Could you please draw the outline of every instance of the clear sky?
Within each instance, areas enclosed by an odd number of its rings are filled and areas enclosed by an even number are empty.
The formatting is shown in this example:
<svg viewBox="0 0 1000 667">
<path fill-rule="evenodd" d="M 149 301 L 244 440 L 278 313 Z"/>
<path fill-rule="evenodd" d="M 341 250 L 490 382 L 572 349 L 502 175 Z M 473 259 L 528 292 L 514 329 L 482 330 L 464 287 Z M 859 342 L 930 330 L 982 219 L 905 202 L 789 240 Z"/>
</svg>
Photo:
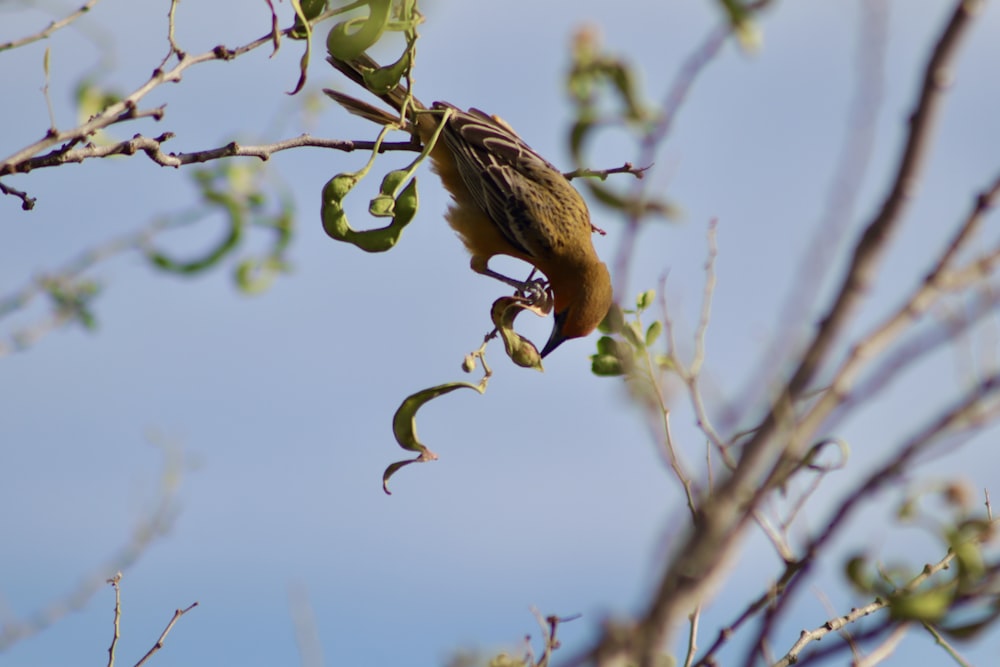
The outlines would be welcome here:
<svg viewBox="0 0 1000 667">
<path fill-rule="evenodd" d="M 388 498 L 379 487 L 383 468 L 406 454 L 392 441 L 390 418 L 403 397 L 421 388 L 463 378 L 459 363 L 489 329 L 488 308 L 504 287 L 470 272 L 460 243 L 441 218 L 447 200 L 429 171 L 420 173 L 421 213 L 392 252 L 372 256 L 326 238 L 319 219 L 320 188 L 332 174 L 360 167 L 365 156 L 301 148 L 274 156 L 267 166 L 295 198 L 296 234 L 288 255 L 294 270 L 261 296 L 244 296 L 232 285 L 232 263 L 194 280 L 162 275 L 131 254 L 98 267 L 97 332 L 72 327 L 47 336 L 29 350 L 0 360 L 0 616 L 31 617 L 111 560 L 160 498 L 166 452 L 182 452 L 174 519 L 123 578 L 122 660 L 133 664 L 152 644 L 176 607 L 201 603 L 174 628 L 155 665 L 298 663 L 291 599 L 306 591 L 327 665 L 439 665 L 459 650 L 516 651 L 525 633 L 539 634 L 530 610 L 584 617 L 563 628 L 568 653 L 585 646 L 602 619 L 639 608 L 685 513 L 678 486 L 662 465 L 642 413 L 630 404 L 620 382 L 589 374 L 593 339 L 568 342 L 547 360 L 545 374 L 515 368 L 495 346 L 489 357 L 496 371 L 484 396 L 458 391 L 420 413 L 420 435 L 442 459 L 401 471 Z M 644 229 L 623 301 L 668 275 L 667 298 L 683 333 L 697 321 L 708 220 L 718 218 L 718 284 L 707 359 L 713 411 L 742 391 L 771 335 L 791 334 L 778 315 L 788 289 L 801 279 L 799 260 L 823 216 L 854 95 L 861 1 L 814 0 L 778 5 L 760 19 L 763 48 L 752 58 L 729 44 L 696 84 L 649 179 L 685 212 L 682 220 Z M 567 170 L 565 72 L 571 35 L 582 24 L 598 25 L 607 47 L 641 67 L 643 90 L 659 101 L 681 65 L 719 18 L 709 2 L 460 2 L 425 2 L 416 93 L 500 114 L 539 152 Z M 4 181 L 39 199 L 34 211 L 22 212 L 13 197 L 0 199 L 0 298 L 86 249 L 197 203 L 189 169 L 169 170 L 138 156 L 41 170 Z M 1000 9 L 989 3 L 964 49 L 921 193 L 861 321 L 870 322 L 927 270 L 928 253 L 997 173 L 1000 141 Z M 165 118 L 112 129 L 116 138 L 174 132 L 169 151 L 201 150 L 230 140 L 271 141 L 308 131 L 324 137 L 373 139 L 373 129 L 323 99 L 320 113 L 306 117 L 284 93 L 294 86 L 301 44 L 287 41 L 272 59 L 267 48 L 231 62 L 200 65 L 148 97 L 148 104 L 167 104 Z M 0 153 L 6 155 L 46 132 L 42 51 L 51 46 L 51 99 L 59 127 L 75 123 L 71 86 L 96 66 L 103 84 L 130 91 L 145 81 L 166 52 L 166 3 L 102 0 L 88 16 L 47 42 L 0 55 Z M 888 2 L 884 87 L 872 158 L 849 229 L 856 232 L 884 191 L 928 51 L 951 2 Z M 852 445 L 851 467 L 825 485 L 818 499 L 833 502 L 864 470 L 969 379 L 960 354 L 939 355 L 837 433 Z M 104 588 L 53 628 L 0 654 L 0 667 L 101 662 L 110 640 L 113 593 Z M 266 2 L 180 3 L 176 39 L 190 53 L 248 42 L 270 28 Z M 939 558 L 943 548 L 919 528 L 885 529 L 891 510 L 883 496 L 837 547 L 841 552 L 863 548 L 919 566 Z M 753 538 L 735 568 L 732 584 L 706 611 L 704 629 L 729 621 L 776 567 L 770 547 Z M 914 485 L 955 475 L 1000 494 L 994 431 L 924 468 Z M 801 594 L 788 637 L 862 601 L 843 592 L 837 559 L 830 560 L 815 589 Z M 0 42 L 34 31 L 74 3 L 0 1 Z M 222 220 L 209 220 L 160 241 L 181 256 L 208 247 L 225 229 Z M 682 391 L 673 395 L 675 433 L 693 466 L 704 451 Z M 948 664 L 916 631 L 887 664 Z M 619 219 L 594 205 L 598 252 L 610 260 L 622 238 Z M 594 167 L 612 167 L 636 156 L 632 144 L 607 138 L 596 146 Z M 318 40 L 307 92 L 349 85 L 327 66 Z M 983 665 L 1000 650 L 996 631 L 966 653 Z M 38 305 L 4 323 L 3 338 L 44 315 Z M 979 364 L 997 354 L 978 338 L 966 347 Z M 544 341 L 549 322 L 522 322 L 528 336 Z M 267 235 L 250 233 L 244 254 L 267 247 Z M 365 225 L 363 195 L 350 218 Z"/>
</svg>

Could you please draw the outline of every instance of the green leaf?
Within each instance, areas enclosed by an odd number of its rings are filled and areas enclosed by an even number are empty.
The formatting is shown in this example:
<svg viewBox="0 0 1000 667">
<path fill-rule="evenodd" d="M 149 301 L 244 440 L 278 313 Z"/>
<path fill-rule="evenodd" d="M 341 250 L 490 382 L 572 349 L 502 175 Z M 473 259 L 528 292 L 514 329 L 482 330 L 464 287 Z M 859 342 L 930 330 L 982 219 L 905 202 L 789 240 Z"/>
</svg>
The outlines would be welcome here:
<svg viewBox="0 0 1000 667">
<path fill-rule="evenodd" d="M 290 0 L 292 6 L 296 15 L 296 24 L 304 31 L 305 47 L 303 54 L 300 59 L 300 75 L 296 85 L 288 94 L 294 95 L 301 91 L 305 84 L 307 79 L 307 73 L 311 55 L 312 42 L 311 37 L 311 27 L 300 0 Z M 278 44 L 278 33 L 275 31 L 275 51 L 277 50 Z"/>
<path fill-rule="evenodd" d="M 399 85 L 401 79 L 405 76 L 411 65 L 411 51 L 407 50 L 397 61 L 389 65 L 372 70 L 364 71 L 363 79 L 369 91 L 377 95 L 389 92 Z"/>
<path fill-rule="evenodd" d="M 268 257 L 263 259 L 251 258 L 245 259 L 237 265 L 234 275 L 235 280 L 239 289 L 246 294 L 254 295 L 262 293 L 270 288 L 278 274 L 283 273 L 287 268 L 287 264 L 275 257 Z"/>
<path fill-rule="evenodd" d="M 643 349 L 645 345 L 644 341 L 644 337 L 639 326 L 638 322 L 628 322 L 622 329 L 621 333 L 628 342 L 636 349 Z"/>
<path fill-rule="evenodd" d="M 417 411 L 429 401 L 461 388 L 470 388 L 481 394 L 485 391 L 485 384 L 476 385 L 464 382 L 452 382 L 425 389 L 408 396 L 402 403 L 394 415 L 392 424 L 393 434 L 398 444 L 406 450 L 418 452 L 418 456 L 414 459 L 405 460 L 396 462 L 387 467 L 383 474 L 383 489 L 386 494 L 391 494 L 387 486 L 389 480 L 399 469 L 413 463 L 437 460 L 437 455 L 427 448 L 417 437 L 415 420 Z"/>
<path fill-rule="evenodd" d="M 605 377 L 609 377 L 620 376 L 625 374 L 624 366 L 616 355 L 606 354 L 591 355 L 592 373 L 598 376 Z"/>
<path fill-rule="evenodd" d="M 645 343 L 647 347 L 651 347 L 656 341 L 662 333 L 663 329 L 662 323 L 658 320 L 655 320 L 647 329 L 645 339 Z"/>
<path fill-rule="evenodd" d="M 619 333 L 625 324 L 624 313 L 621 308 L 617 303 L 613 303 L 605 317 L 599 325 L 598 330 L 602 333 Z"/>
<path fill-rule="evenodd" d="M 159 269 L 165 272 L 186 275 L 191 275 L 201 272 L 214 266 L 228 254 L 235 249 L 241 240 L 245 223 L 243 214 L 235 200 L 220 193 L 215 192 L 206 194 L 206 200 L 219 205 L 228 211 L 229 219 L 229 229 L 227 235 L 221 240 L 219 244 L 200 257 L 188 260 L 175 259 L 164 253 L 151 248 L 146 253 L 147 260 Z"/>
<path fill-rule="evenodd" d="M 867 593 L 873 591 L 873 583 L 867 569 L 867 559 L 861 555 L 855 555 L 848 560 L 845 565 L 845 574 L 847 578 L 860 592 Z"/>
<path fill-rule="evenodd" d="M 934 623 L 940 620 L 947 612 L 954 596 L 950 588 L 938 587 L 925 591 L 901 595 L 890 600 L 889 605 L 890 614 L 896 619 Z"/>
<path fill-rule="evenodd" d="M 384 252 L 395 246 L 401 235 L 403 230 L 414 218 L 417 210 L 418 200 L 415 178 L 410 181 L 394 202 L 382 194 L 371 201 L 370 210 L 373 215 L 393 216 L 391 224 L 381 228 L 359 231 L 352 228 L 343 209 L 342 201 L 358 181 L 358 174 L 339 174 L 328 181 L 323 190 L 321 213 L 324 229 L 328 236 L 336 240 L 350 243 L 367 252 Z"/>
<path fill-rule="evenodd" d="M 985 573 L 986 569 L 979 546 L 971 541 L 966 541 L 953 545 L 952 548 L 959 566 L 959 577 L 962 582 L 972 583 L 978 582 Z"/>
<path fill-rule="evenodd" d="M 368 16 L 350 19 L 337 24 L 330 31 L 327 38 L 327 49 L 330 56 L 335 59 L 343 61 L 349 61 L 358 57 L 379 40 L 386 29 L 390 18 L 391 0 L 370 0 L 368 4 L 369 10 Z"/>
<path fill-rule="evenodd" d="M 525 310 L 529 310 L 540 316 L 547 313 L 547 309 L 541 309 L 519 297 L 508 296 L 497 299 L 491 309 L 491 318 L 499 333 L 504 344 L 506 354 L 518 366 L 543 371 L 541 356 L 533 343 L 513 330 L 514 321 L 519 314 Z"/>
<path fill-rule="evenodd" d="M 402 228 L 410 223 L 414 218 L 418 209 L 419 203 L 419 199 L 416 184 L 416 178 L 413 178 L 398 196 L 395 203 L 395 213 L 394 222 Z"/>
<path fill-rule="evenodd" d="M 406 169 L 399 169 L 388 172 L 384 177 L 380 185 L 380 193 L 394 198 L 400 187 L 410 175 L 410 171 Z"/>
<path fill-rule="evenodd" d="M 301 10 L 301 14 L 297 13 L 293 28 L 289 35 L 292 39 L 304 39 L 310 36 L 311 31 L 307 23 L 303 23 L 303 17 L 307 21 L 314 19 L 327 9 L 328 0 L 299 0 Z"/>
<path fill-rule="evenodd" d="M 584 163 L 583 153 L 583 148 L 585 141 L 595 127 L 594 122 L 588 117 L 582 115 L 573 125 L 570 132 L 570 146 L 571 154 L 576 164 L 581 165 Z"/>
<path fill-rule="evenodd" d="M 641 312 L 650 307 L 655 301 L 656 294 L 654 290 L 651 289 L 639 294 L 636 301 L 637 310 Z"/>
<path fill-rule="evenodd" d="M 391 195 L 381 194 L 370 200 L 369 213 L 374 217 L 393 217 L 395 205 L 395 201 Z"/>
</svg>

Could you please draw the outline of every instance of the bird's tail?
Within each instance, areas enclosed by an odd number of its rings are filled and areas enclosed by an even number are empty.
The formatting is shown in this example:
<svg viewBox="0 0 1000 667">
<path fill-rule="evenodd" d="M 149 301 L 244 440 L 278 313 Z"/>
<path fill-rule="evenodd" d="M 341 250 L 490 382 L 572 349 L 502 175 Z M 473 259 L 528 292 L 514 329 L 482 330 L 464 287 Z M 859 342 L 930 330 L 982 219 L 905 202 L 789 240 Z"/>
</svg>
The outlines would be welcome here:
<svg viewBox="0 0 1000 667">
<path fill-rule="evenodd" d="M 437 123 L 426 114 L 417 114 L 416 111 L 425 111 L 426 107 L 418 100 L 410 95 L 407 87 L 400 83 L 389 90 L 381 93 L 372 92 L 395 111 L 396 115 L 352 96 L 325 88 L 323 92 L 351 113 L 381 125 L 386 125 L 400 122 L 400 115 L 406 107 L 407 129 L 419 137 L 434 129 Z M 370 90 L 370 84 L 365 80 L 365 75 L 380 68 L 378 62 L 363 54 L 349 61 L 336 59 L 331 56 L 328 60 L 332 66 L 361 87 Z"/>
</svg>

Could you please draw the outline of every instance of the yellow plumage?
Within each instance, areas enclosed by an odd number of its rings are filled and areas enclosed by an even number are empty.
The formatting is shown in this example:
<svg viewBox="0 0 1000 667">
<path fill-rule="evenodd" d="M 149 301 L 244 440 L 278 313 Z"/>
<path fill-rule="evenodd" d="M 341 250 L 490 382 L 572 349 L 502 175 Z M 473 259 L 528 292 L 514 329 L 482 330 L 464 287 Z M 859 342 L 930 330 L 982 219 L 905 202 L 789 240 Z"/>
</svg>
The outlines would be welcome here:
<svg viewBox="0 0 1000 667">
<path fill-rule="evenodd" d="M 567 178 L 524 143 L 507 124 L 474 108 L 466 112 L 439 101 L 431 107 L 442 114 L 430 113 L 417 101 L 410 97 L 407 128 L 425 145 L 446 116 L 446 125 L 430 155 L 433 167 L 454 200 L 445 217 L 472 255 L 471 267 L 476 271 L 518 286 L 522 284 L 489 270 L 488 259 L 499 254 L 515 257 L 535 266 L 547 277 L 554 296 L 555 324 L 550 339 L 541 352 L 544 357 L 565 340 L 590 334 L 603 319 L 613 299 L 609 270 L 598 258 L 591 239 L 593 230 L 585 202 Z M 324 91 L 351 112 L 381 124 L 399 122 L 399 117 L 336 91 Z M 378 65 L 364 56 L 349 63 L 330 59 L 333 66 L 363 86 L 363 72 Z M 405 87 L 399 86 L 380 97 L 399 113 L 407 99 Z"/>
</svg>

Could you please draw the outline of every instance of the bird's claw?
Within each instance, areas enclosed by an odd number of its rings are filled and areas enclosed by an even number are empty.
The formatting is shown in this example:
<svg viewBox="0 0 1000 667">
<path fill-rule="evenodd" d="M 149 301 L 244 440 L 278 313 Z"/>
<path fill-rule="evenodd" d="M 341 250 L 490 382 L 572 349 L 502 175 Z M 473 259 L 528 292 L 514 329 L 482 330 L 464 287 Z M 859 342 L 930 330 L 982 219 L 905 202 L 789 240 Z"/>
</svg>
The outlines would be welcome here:
<svg viewBox="0 0 1000 667">
<path fill-rule="evenodd" d="M 547 280 L 543 279 L 526 280 L 516 287 L 516 297 L 524 302 L 525 306 L 542 315 L 548 314 L 553 306 L 553 295 L 551 287 Z"/>
<path fill-rule="evenodd" d="M 526 281 L 519 286 L 517 290 L 517 295 L 527 299 L 532 303 L 540 303 L 548 298 L 548 282 L 543 279 L 536 279 L 534 280 Z"/>
</svg>

